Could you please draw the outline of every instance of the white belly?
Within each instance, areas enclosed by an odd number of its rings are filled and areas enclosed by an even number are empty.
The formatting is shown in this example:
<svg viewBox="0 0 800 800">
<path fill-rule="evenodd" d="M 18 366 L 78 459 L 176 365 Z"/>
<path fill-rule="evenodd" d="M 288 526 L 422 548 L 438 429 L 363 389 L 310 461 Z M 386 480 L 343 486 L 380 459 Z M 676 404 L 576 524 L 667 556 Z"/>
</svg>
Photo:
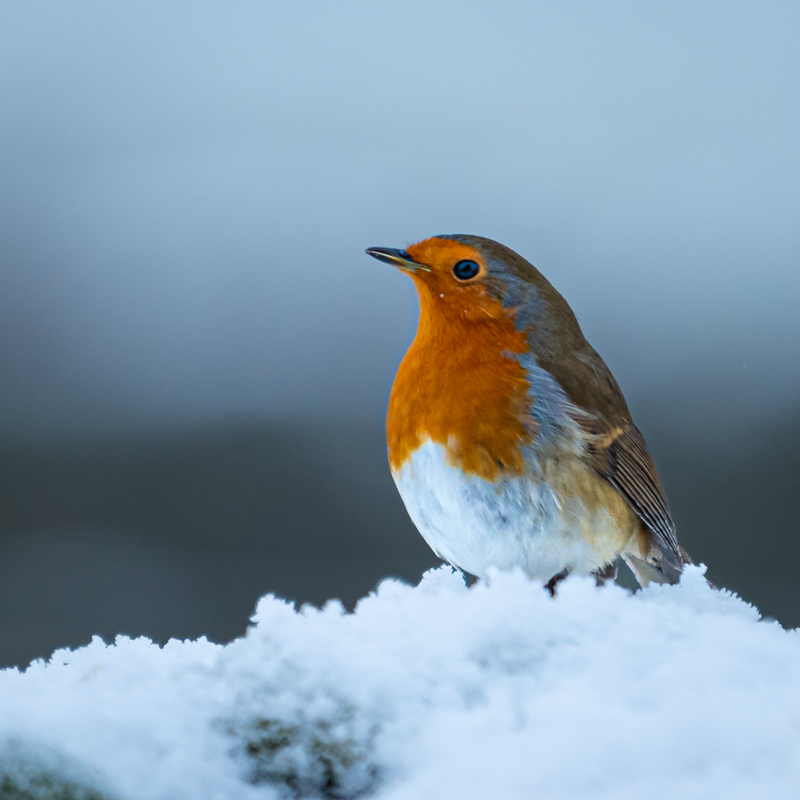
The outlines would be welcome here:
<svg viewBox="0 0 800 800">
<path fill-rule="evenodd" d="M 567 568 L 578 574 L 588 574 L 604 562 L 581 533 L 582 526 L 574 521 L 588 513 L 579 500 L 570 500 L 566 509 L 545 481 L 527 477 L 509 478 L 492 484 L 476 477 L 467 477 L 458 469 L 448 464 L 446 450 L 442 445 L 427 441 L 412 454 L 393 476 L 412 521 L 437 555 L 455 566 L 484 579 L 490 567 L 506 570 L 519 567 L 532 578 L 547 580 Z M 613 523 L 607 511 L 595 511 L 591 523 L 601 527 Z"/>
</svg>

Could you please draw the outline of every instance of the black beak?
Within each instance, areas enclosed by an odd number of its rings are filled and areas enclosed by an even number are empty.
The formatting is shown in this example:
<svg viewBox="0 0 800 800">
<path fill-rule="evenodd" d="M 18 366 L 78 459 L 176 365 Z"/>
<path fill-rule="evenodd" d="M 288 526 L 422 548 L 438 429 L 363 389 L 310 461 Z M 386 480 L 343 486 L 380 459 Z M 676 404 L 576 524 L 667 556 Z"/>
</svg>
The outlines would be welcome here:
<svg viewBox="0 0 800 800">
<path fill-rule="evenodd" d="M 396 267 L 414 272 L 418 270 L 430 272 L 429 268 L 414 261 L 410 255 L 404 250 L 392 248 L 372 247 L 365 250 L 368 255 Z"/>
</svg>

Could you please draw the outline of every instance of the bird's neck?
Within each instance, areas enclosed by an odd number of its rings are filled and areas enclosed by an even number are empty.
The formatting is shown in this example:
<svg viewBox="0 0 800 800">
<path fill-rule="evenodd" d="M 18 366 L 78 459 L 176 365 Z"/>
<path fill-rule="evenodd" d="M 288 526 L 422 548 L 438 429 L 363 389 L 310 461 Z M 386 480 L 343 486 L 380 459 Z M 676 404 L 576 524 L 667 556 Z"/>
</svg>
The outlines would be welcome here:
<svg viewBox="0 0 800 800">
<path fill-rule="evenodd" d="M 531 441 L 532 432 L 528 424 L 528 384 L 526 372 L 517 356 L 526 351 L 527 343 L 508 314 L 473 316 L 458 304 L 458 298 L 421 296 L 420 320 L 416 336 L 399 368 L 392 391 L 387 418 L 387 436 L 390 464 L 396 472 L 414 451 L 428 440 L 445 447 L 450 461 L 468 473 L 494 480 L 501 474 L 520 473 L 524 467 L 522 447 Z"/>
</svg>

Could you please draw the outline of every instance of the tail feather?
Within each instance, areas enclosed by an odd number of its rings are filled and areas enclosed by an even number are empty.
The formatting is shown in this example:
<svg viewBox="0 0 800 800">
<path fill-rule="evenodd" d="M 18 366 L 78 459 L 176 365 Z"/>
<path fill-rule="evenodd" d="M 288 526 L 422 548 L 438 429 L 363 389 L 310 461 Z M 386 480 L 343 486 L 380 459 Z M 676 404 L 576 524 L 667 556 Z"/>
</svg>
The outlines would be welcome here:
<svg viewBox="0 0 800 800">
<path fill-rule="evenodd" d="M 665 560 L 660 563 L 654 563 L 642 559 L 629 553 L 623 553 L 623 558 L 633 573 L 638 583 L 644 588 L 650 583 L 669 584 L 677 584 L 680 579 L 681 570 L 676 570 L 674 566 Z"/>
</svg>

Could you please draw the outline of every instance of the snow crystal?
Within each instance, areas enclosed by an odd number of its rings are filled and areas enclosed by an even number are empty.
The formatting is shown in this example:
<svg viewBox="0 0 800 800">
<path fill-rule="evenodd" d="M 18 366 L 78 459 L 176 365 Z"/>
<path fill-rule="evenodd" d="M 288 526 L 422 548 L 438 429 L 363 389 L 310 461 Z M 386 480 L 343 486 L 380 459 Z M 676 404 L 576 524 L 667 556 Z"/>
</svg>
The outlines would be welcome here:
<svg viewBox="0 0 800 800">
<path fill-rule="evenodd" d="M 298 609 L 270 595 L 260 600 L 247 635 L 227 645 L 171 641 L 161 649 L 144 639 L 119 638 L 109 646 L 98 639 L 75 651 L 61 650 L 24 670 L 0 671 L 0 797 L 40 800 L 165 800 L 374 797 L 380 800 L 546 798 L 796 798 L 800 792 L 800 639 L 729 592 L 709 588 L 699 567 L 688 567 L 679 586 L 654 586 L 633 595 L 614 585 L 598 588 L 589 579 L 571 578 L 560 584 L 556 599 L 519 573 L 505 573 L 470 588 L 447 567 L 428 572 L 418 587 L 387 579 L 349 615 L 338 602 Z"/>
</svg>

